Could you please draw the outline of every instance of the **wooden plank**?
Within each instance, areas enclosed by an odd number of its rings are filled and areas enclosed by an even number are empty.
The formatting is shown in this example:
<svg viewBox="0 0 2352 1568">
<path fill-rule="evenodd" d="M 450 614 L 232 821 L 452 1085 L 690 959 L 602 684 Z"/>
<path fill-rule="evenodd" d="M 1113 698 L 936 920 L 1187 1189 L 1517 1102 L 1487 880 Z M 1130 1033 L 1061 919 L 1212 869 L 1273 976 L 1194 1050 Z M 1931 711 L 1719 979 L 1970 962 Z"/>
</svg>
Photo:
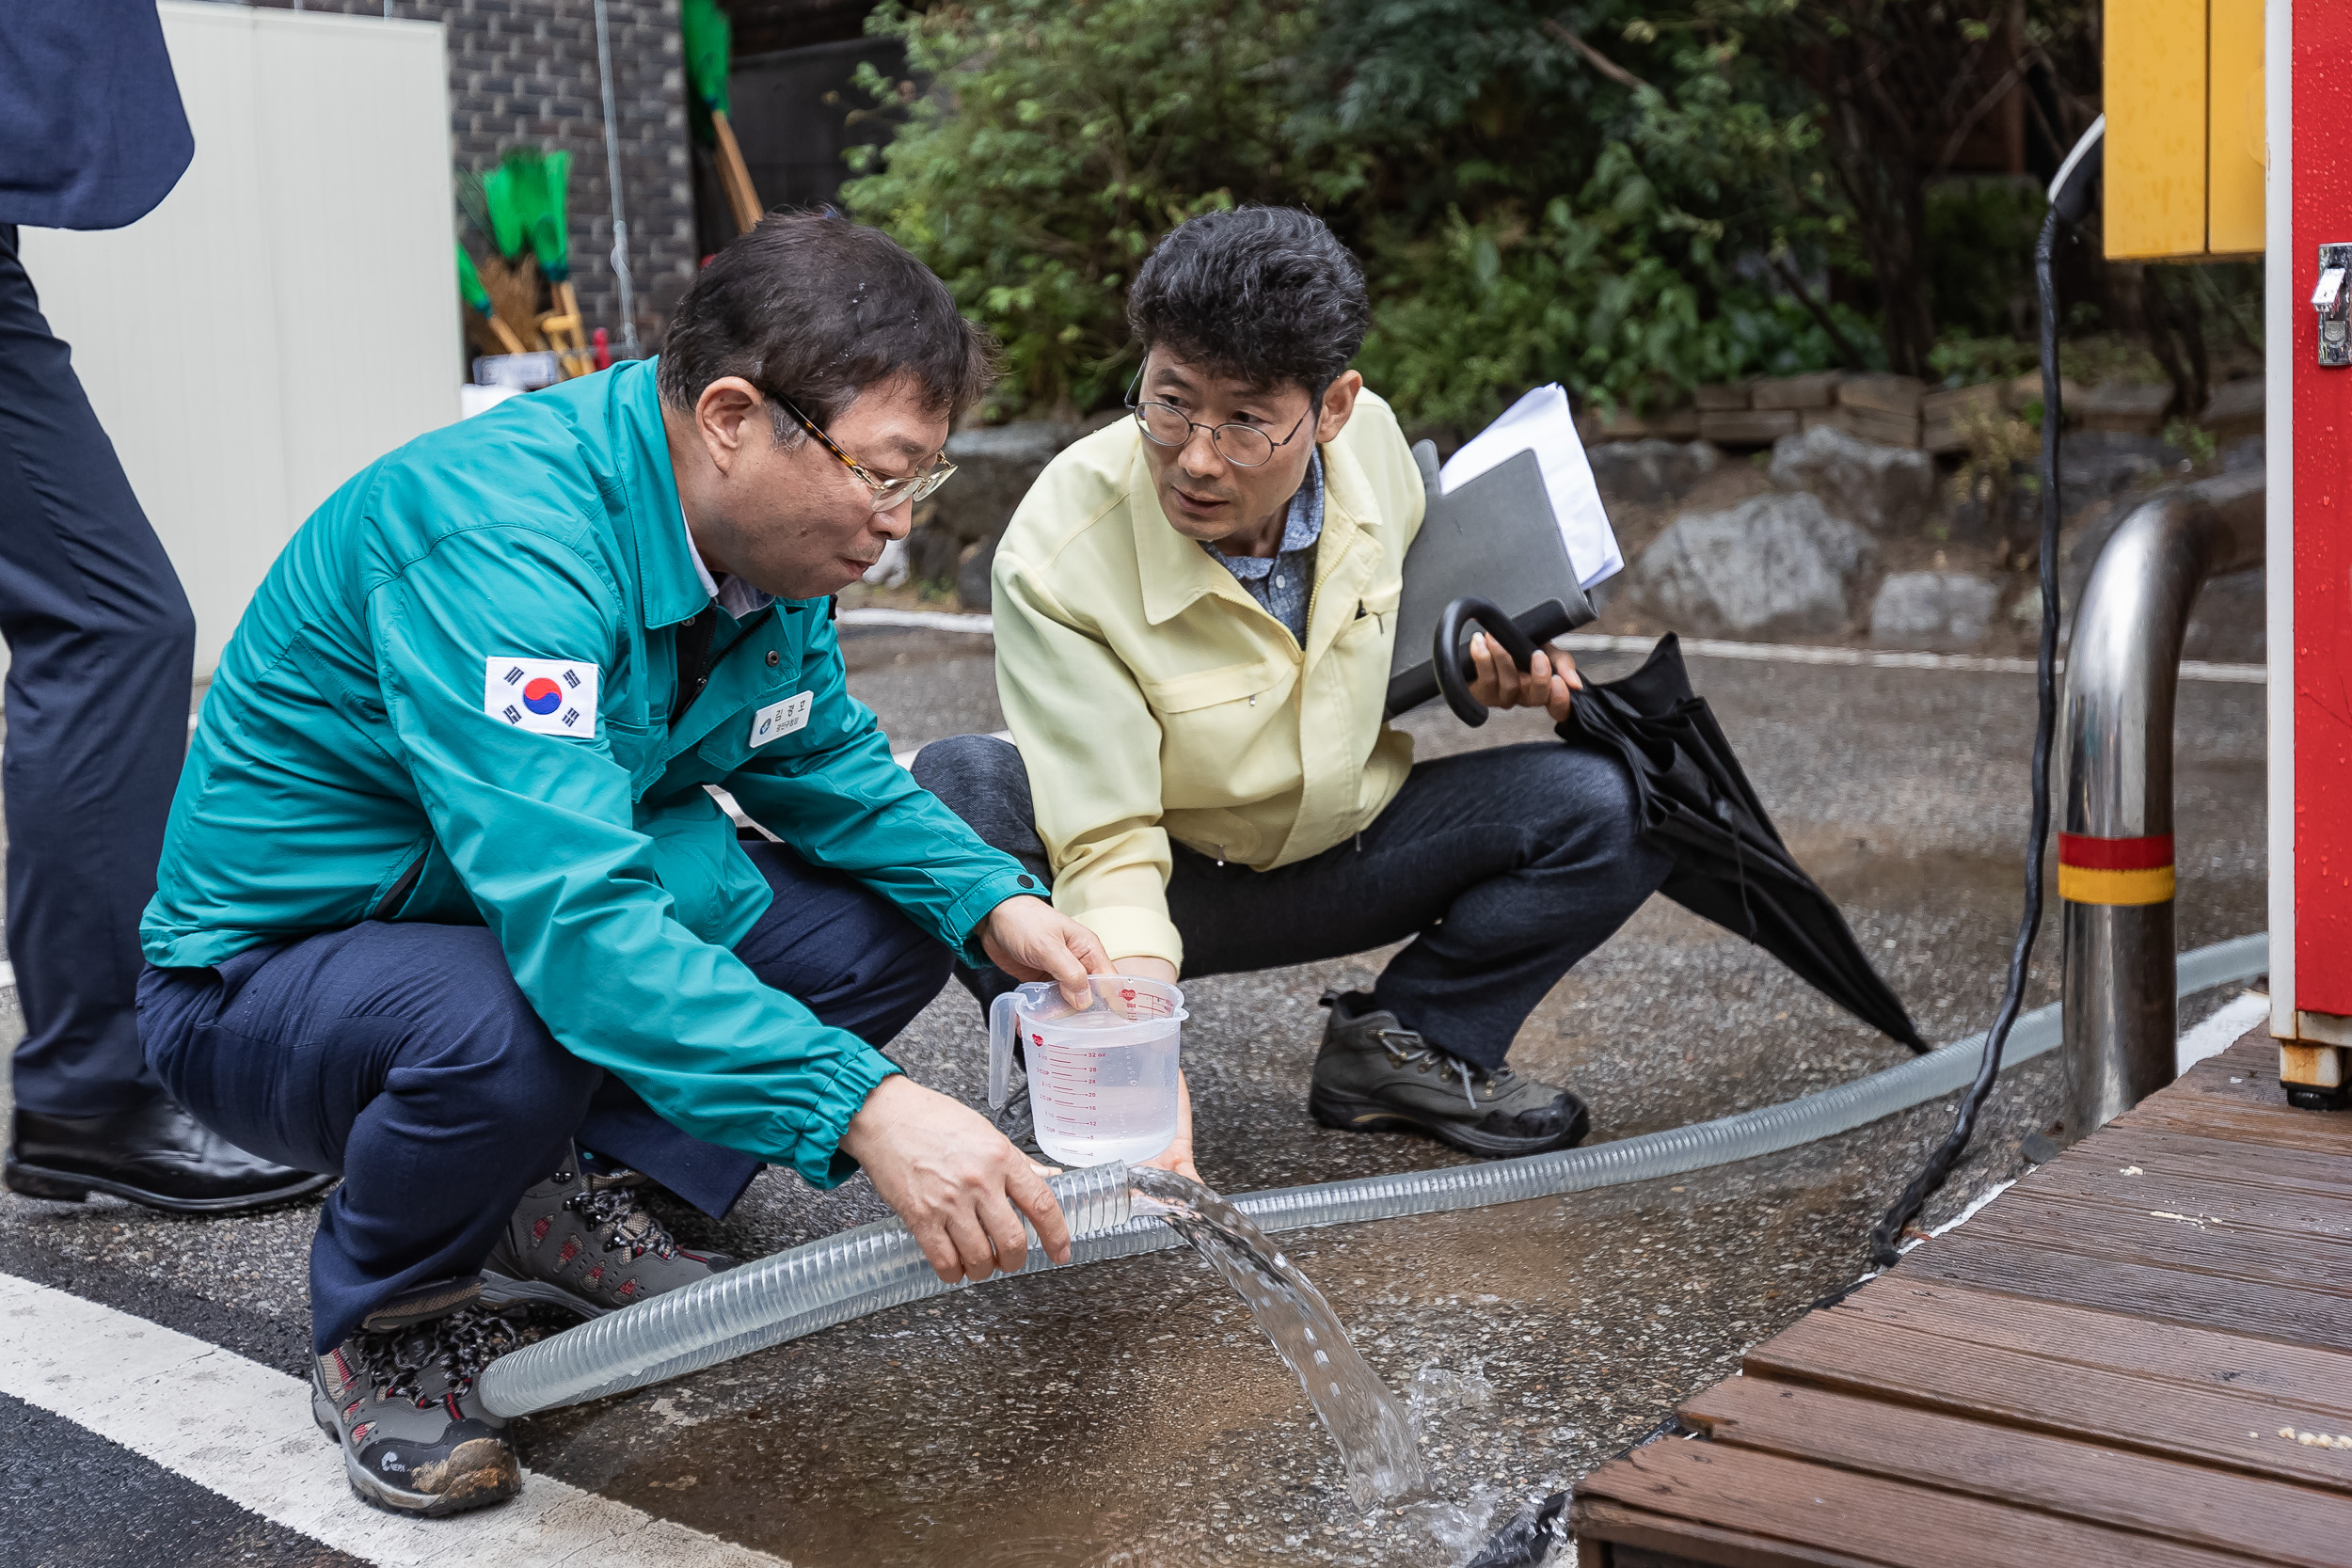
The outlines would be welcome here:
<svg viewBox="0 0 2352 1568">
<path fill-rule="evenodd" d="M 1660 1515 L 1899 1568 L 2010 1568 L 2027 1563 L 2064 1563 L 2073 1568 L 2242 1568 L 2248 1558 L 1941 1492 L 1753 1450 L 1690 1439 L 1650 1443 L 1590 1474 L 1577 1487 L 1578 1500 L 1607 1499 Z M 1666 1549 L 1696 1555 L 1678 1544 Z"/>
<path fill-rule="evenodd" d="M 1917 378 L 1897 374 L 1881 373 L 1847 376 L 1837 384 L 1837 402 L 1842 407 L 1916 420 L 1927 385 Z"/>
<path fill-rule="evenodd" d="M 1783 436 L 1797 434 L 1800 424 L 1799 414 L 1793 410 L 1746 410 L 1718 411 L 1701 410 L 1698 420 L 1700 438 L 1724 445 L 1767 445 Z"/>
<path fill-rule="evenodd" d="M 1834 1312 L 1815 1312 L 1746 1354 L 1747 1374 L 1924 1406 L 1976 1420 L 1995 1422 L 2352 1494 L 2352 1449 L 2308 1447 L 2278 1432 L 2309 1416 L 2265 1397 L 2222 1388 L 2204 1390 L 2028 1354 L 1952 1341 Z"/>
<path fill-rule="evenodd" d="M 1769 1541 L 1740 1530 L 1704 1525 L 1581 1494 L 1572 1499 L 1567 1519 L 1577 1546 L 1580 1568 L 1678 1568 L 1685 1563 L 1702 1563 L 1713 1568 L 1883 1568 L 1881 1560 L 1858 1558 L 1793 1543 Z"/>
<path fill-rule="evenodd" d="M 2180 1214 L 2269 1238 L 2273 1245 L 2295 1249 L 2297 1238 L 2312 1237 L 2339 1247 L 2352 1243 L 2352 1192 L 2341 1195 L 2281 1191 L 2235 1180 L 2217 1181 L 2133 1166 L 2134 1176 L 2105 1161 L 2093 1164 L 2053 1164 L 2030 1175 L 2016 1190 L 2051 1212 L 2079 1209 L 2081 1225 L 2100 1226 L 2107 1211 L 2138 1215 Z"/>
<path fill-rule="evenodd" d="M 2352 1197 L 2352 1159 L 2307 1150 L 2271 1148 L 2250 1149 L 2240 1144 L 2181 1132 L 2135 1128 L 2102 1136 L 2098 1150 L 2102 1158 L 2120 1171 L 2126 1166 L 2138 1166 L 2149 1172 L 2246 1184 L 2286 1193 L 2304 1193 L 2331 1197 Z"/>
<path fill-rule="evenodd" d="M 2297 1235 L 2232 1223 L 2222 1216 L 2159 1209 L 2137 1210 L 2110 1204 L 2097 1207 L 2046 1198 L 2021 1182 L 1975 1217 L 1964 1229 L 2022 1243 L 2254 1282 L 2273 1282 L 2352 1298 L 2352 1242 L 2310 1231 Z"/>
<path fill-rule="evenodd" d="M 2275 1109 L 2187 1096 L 2172 1097 L 2165 1090 L 2109 1123 L 2109 1129 L 2171 1132 L 2220 1139 L 2262 1148 L 2278 1148 L 2299 1149 L 2340 1157 L 2352 1157 L 2352 1117 L 2341 1113 L 2295 1111 L 2280 1102 Z M 2075 1147 L 2087 1149 L 2100 1134 Z"/>
<path fill-rule="evenodd" d="M 2222 1053 L 2200 1061 L 2165 1088 L 2174 1099 L 2188 1095 L 2267 1108 L 2299 1117 L 2304 1115 L 2287 1104 L 2280 1085 L 2277 1044 L 2265 1035 L 2259 1055 L 2242 1039 Z"/>
<path fill-rule="evenodd" d="M 2176 1323 L 2212 1327 L 2352 1353 L 2352 1303 L 2341 1295 L 2086 1255 L 1982 1235 L 1972 1224 L 1908 1255 L 1894 1277 L 1934 1280 Z"/>
<path fill-rule="evenodd" d="M 1749 386 L 1749 406 L 1757 409 L 1818 409 L 1835 406 L 1836 389 L 1842 372 L 1822 372 L 1787 377 L 1761 379 Z"/>
<path fill-rule="evenodd" d="M 1954 1342 L 2014 1351 L 2200 1388 L 2220 1388 L 2273 1400 L 2300 1413 L 2292 1417 L 2297 1427 L 2338 1426 L 2352 1413 L 2352 1354 L 2205 1328 L 1939 1283 L 1923 1283 L 1906 1271 L 1869 1283 L 1831 1310 Z"/>
<path fill-rule="evenodd" d="M 2243 1551 L 2258 1542 L 2263 1560 L 2319 1568 L 2342 1564 L 2352 1526 L 2352 1508 L 2344 1498 L 2296 1486 L 2157 1457 L 1830 1392 L 1750 1378 L 1731 1378 L 1698 1397 L 1680 1413 L 1714 1441 L 1977 1497 L 2124 1530 L 2136 1530 L 2223 1551 Z"/>
</svg>

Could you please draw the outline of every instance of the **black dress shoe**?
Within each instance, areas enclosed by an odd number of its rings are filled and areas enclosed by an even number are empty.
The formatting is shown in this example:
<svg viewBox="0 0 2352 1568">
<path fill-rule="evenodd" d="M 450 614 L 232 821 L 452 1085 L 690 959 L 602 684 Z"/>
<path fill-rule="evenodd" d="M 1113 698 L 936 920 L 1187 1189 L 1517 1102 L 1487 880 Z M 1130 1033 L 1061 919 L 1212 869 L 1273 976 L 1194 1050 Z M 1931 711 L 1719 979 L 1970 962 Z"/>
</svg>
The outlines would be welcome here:
<svg viewBox="0 0 2352 1568">
<path fill-rule="evenodd" d="M 5 1167 L 5 1186 L 19 1194 L 55 1200 L 82 1201 L 96 1190 L 162 1211 L 185 1213 L 230 1213 L 254 1210 L 319 1191 L 335 1180 L 262 1161 L 218 1137 L 168 1098 L 163 1098 L 138 1110 L 91 1117 L 55 1117 L 17 1109 Z"/>
</svg>

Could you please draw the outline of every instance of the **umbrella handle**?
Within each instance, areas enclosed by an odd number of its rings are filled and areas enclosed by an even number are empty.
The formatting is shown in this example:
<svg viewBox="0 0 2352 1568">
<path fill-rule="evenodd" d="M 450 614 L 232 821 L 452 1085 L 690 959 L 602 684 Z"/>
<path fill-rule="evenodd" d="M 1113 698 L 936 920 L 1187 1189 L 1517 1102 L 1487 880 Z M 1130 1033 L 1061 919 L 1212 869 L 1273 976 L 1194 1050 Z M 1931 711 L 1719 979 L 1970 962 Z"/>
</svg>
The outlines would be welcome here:
<svg viewBox="0 0 2352 1568">
<path fill-rule="evenodd" d="M 1440 690 L 1450 707 L 1464 723 L 1476 728 L 1486 723 L 1489 710 L 1472 695 L 1469 686 L 1475 674 L 1475 666 L 1461 647 L 1466 623 L 1474 623 L 1511 656 L 1522 671 L 1532 668 L 1535 646 L 1510 617 L 1489 601 L 1473 596 L 1460 596 L 1447 603 L 1440 615 L 1434 638 L 1433 667 Z"/>
</svg>

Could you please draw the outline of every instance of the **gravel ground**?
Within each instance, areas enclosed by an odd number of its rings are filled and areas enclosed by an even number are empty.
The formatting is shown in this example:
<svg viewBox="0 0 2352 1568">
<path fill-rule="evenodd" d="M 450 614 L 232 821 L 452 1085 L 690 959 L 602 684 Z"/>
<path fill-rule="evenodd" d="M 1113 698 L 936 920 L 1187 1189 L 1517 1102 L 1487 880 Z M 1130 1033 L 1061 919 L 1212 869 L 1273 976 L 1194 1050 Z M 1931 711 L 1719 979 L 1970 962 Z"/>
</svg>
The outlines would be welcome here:
<svg viewBox="0 0 2352 1568">
<path fill-rule="evenodd" d="M 1288 1254 L 1324 1288 L 1371 1363 L 1410 1397 L 1442 1501 L 1365 1516 L 1348 1508 L 1332 1446 L 1235 1298 L 1186 1253 L 1001 1284 L 878 1316 L 669 1386 L 521 1422 L 527 1464 L 808 1566 L 1452 1562 L 1530 1493 L 1559 1487 L 1655 1426 L 1678 1400 L 1735 1369 L 1740 1353 L 1860 1274 L 1868 1225 L 1949 1119 L 1945 1103 L 1788 1154 L 1663 1182 L 1285 1239 Z M 1931 1040 L 1983 1027 L 2016 917 L 2032 686 L 2020 676 L 1692 660 L 1692 671 L 1794 849 L 1837 899 Z M 1587 1097 L 1600 1141 L 1714 1117 L 1829 1086 L 1903 1058 L 1752 948 L 1656 900 L 1530 1018 L 1512 1060 Z M 302 1352 L 307 1208 L 237 1221 L 177 1222 L 120 1205 L 65 1206 L 0 1197 L 0 1268 L 76 1290 L 294 1370 Z M 1324 987 L 1368 982 L 1382 954 L 1192 985 L 1186 1042 L 1204 1178 L 1225 1192 L 1451 1164 L 1456 1157 L 1419 1138 L 1332 1133 L 1303 1114 Z M 2180 938 L 2185 948 L 2262 928 L 2265 895 L 2262 688 L 2191 684 L 2178 705 Z M 904 749 L 959 731 L 1000 728 L 985 638 L 848 628 L 851 683 Z M 723 1225 L 678 1215 L 692 1240 L 755 1257 L 880 1213 L 862 1180 L 825 1196 L 771 1172 Z M 2016 1142 L 2055 1108 L 2055 1060 L 2005 1077 L 1986 1133 L 1930 1218 L 2020 1168 Z M 894 1049 L 917 1077 L 977 1101 L 985 1059 L 977 1008 L 951 988 Z M 1467 731 L 1440 710 L 1409 719 L 1422 756 L 1540 736 L 1522 715 Z M 2058 954 L 2046 927 L 2032 1002 L 2051 999 Z M 247 1533 L 240 1556 L 276 1560 L 263 1537 Z M 2213 994 L 2184 1010 L 2185 1026 L 2227 998 Z M 1611 657 L 1587 666 L 1602 678 L 1632 666 Z"/>
</svg>

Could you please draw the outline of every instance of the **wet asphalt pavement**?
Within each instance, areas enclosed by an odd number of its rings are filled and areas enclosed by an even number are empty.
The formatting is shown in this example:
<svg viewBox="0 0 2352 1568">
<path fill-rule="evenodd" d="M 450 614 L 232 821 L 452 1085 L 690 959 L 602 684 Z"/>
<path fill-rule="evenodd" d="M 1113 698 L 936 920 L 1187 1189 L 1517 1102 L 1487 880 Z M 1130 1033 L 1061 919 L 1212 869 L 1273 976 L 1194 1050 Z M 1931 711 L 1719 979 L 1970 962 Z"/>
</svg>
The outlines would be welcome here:
<svg viewBox="0 0 2352 1568">
<path fill-rule="evenodd" d="M 1443 1502 L 1365 1516 L 1348 1507 L 1332 1447 L 1238 1300 L 1185 1252 L 997 1284 L 851 1323 L 669 1386 L 524 1420 L 517 1434 L 532 1467 L 809 1567 L 1456 1562 L 1529 1494 L 1558 1488 L 1652 1429 L 1678 1400 L 1735 1369 L 1740 1354 L 1862 1272 L 1864 1233 L 1949 1119 L 1948 1101 L 1788 1154 L 1663 1181 L 1479 1212 L 1286 1236 L 1285 1250 L 1326 1291 L 1371 1363 L 1410 1398 Z M 2032 685 L 2021 676 L 1692 659 L 1692 670 L 1794 849 L 1835 896 L 1931 1040 L 1963 1036 L 1988 1022 L 2017 912 Z M 1758 951 L 1657 899 L 1551 995 L 1519 1035 L 1514 1065 L 1584 1094 L 1600 1141 L 1719 1116 L 1833 1085 L 1906 1056 L 1828 1006 Z M 300 1369 L 309 1209 L 235 1221 L 175 1221 L 120 1205 L 67 1206 L 0 1197 L 0 1269 L 69 1288 L 286 1369 Z M 1367 984 L 1382 955 L 1191 985 L 1185 1041 L 1202 1177 L 1226 1192 L 1452 1164 L 1458 1157 L 1419 1138 L 1334 1133 L 1303 1112 L 1326 986 Z M 2178 709 L 2179 928 L 2184 948 L 2261 929 L 2265 915 L 2263 688 L 2185 684 Z M 999 725 L 986 639 L 846 627 L 852 689 L 877 708 L 899 747 Z M 686 1237 L 750 1258 L 880 1215 L 862 1180 L 822 1196 L 771 1171 L 723 1224 L 674 1213 Z M 2054 1056 L 2005 1076 L 1987 1132 L 1929 1219 L 2020 1168 L 2016 1142 L 2054 1109 Z M 976 1006 L 951 988 L 893 1049 L 917 1078 L 978 1101 L 985 1049 Z M 21 1449 L 0 1464 L 0 1558 L 57 1529 Z M 1438 708 L 1408 719 L 1421 756 L 1543 737 L 1525 715 L 1468 731 Z M 175 1542 L 181 1560 L 320 1561 L 319 1548 L 245 1518 L 214 1556 Z M 2047 926 L 2032 1004 L 2052 998 L 2058 955 Z M 1615 656 L 1586 663 L 1602 679 L 1634 665 Z M 2184 1026 L 2227 997 L 2216 993 L 2184 1008 Z"/>
</svg>

